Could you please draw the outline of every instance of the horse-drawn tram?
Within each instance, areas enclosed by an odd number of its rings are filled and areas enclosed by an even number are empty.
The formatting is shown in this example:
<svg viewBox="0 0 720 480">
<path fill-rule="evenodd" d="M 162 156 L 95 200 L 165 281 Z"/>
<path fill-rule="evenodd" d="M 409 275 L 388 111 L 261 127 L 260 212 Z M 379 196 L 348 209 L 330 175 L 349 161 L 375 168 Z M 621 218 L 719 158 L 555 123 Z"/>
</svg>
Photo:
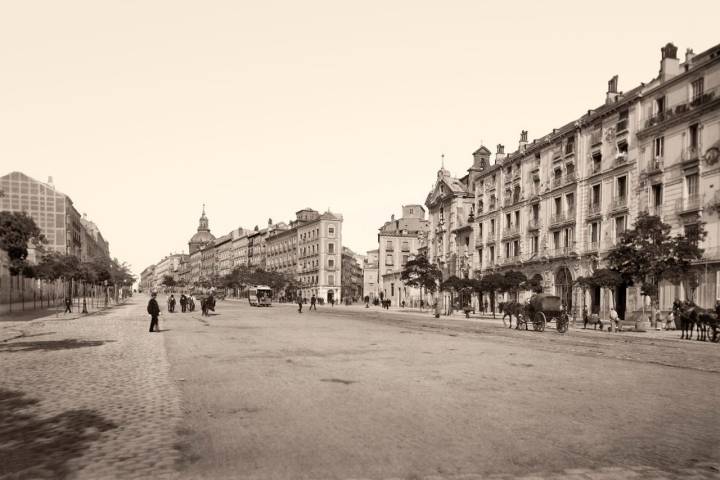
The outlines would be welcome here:
<svg viewBox="0 0 720 480">
<path fill-rule="evenodd" d="M 535 331 L 544 331 L 546 324 L 553 321 L 556 323 L 556 330 L 560 333 L 564 333 L 568 330 L 569 318 L 567 312 L 563 309 L 560 297 L 546 294 L 535 294 L 530 299 L 523 309 L 522 313 L 517 315 L 517 329 L 524 325 L 526 330 L 528 329 L 528 322 L 532 324 Z"/>
</svg>

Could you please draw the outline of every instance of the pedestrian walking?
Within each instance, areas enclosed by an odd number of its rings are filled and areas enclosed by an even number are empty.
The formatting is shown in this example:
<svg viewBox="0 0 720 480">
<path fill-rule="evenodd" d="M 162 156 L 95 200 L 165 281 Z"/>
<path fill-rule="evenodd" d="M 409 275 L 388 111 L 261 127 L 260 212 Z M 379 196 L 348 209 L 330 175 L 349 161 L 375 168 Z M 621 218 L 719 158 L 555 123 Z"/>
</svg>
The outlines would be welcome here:
<svg viewBox="0 0 720 480">
<path fill-rule="evenodd" d="M 299 295 L 297 300 L 298 306 L 298 313 L 302 313 L 303 301 L 302 297 L 300 296 Z"/>
<path fill-rule="evenodd" d="M 171 294 L 170 298 L 168 300 L 168 310 L 170 313 L 174 313 L 174 309 L 176 304 L 176 300 L 174 296 L 174 295 Z"/>
<path fill-rule="evenodd" d="M 152 292 L 147 308 L 147 312 L 151 315 L 151 320 L 149 332 L 153 332 L 154 331 L 159 332 L 159 325 L 158 318 L 160 314 L 160 309 L 156 299 L 156 292 Z"/>
<path fill-rule="evenodd" d="M 619 316 L 617 312 L 614 307 L 610 307 L 610 327 L 611 327 L 610 331 L 613 331 L 613 327 L 615 331 L 621 331 L 620 321 Z"/>
<path fill-rule="evenodd" d="M 184 313 L 186 312 L 187 306 L 187 298 L 183 293 L 180 298 L 181 312 Z"/>
<path fill-rule="evenodd" d="M 317 300 L 316 296 L 313 294 L 311 297 L 309 310 L 317 310 L 316 306 Z"/>
<path fill-rule="evenodd" d="M 64 313 L 72 313 L 72 300 L 68 295 L 65 299 L 64 303 L 65 305 L 65 309 Z"/>
</svg>

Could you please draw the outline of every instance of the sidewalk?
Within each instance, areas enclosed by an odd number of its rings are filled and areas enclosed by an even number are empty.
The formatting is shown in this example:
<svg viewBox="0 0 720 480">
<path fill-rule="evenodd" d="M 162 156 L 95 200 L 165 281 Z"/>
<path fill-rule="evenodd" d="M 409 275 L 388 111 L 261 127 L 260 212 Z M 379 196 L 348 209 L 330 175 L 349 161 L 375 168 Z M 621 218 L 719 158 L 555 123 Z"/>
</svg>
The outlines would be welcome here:
<svg viewBox="0 0 720 480">
<path fill-rule="evenodd" d="M 163 334 L 148 333 L 149 322 L 142 298 L 136 297 L 126 304 L 89 315 L 76 314 L 57 318 L 53 315 L 28 322 L 8 322 L 3 331 L 17 329 L 23 336 L 0 342 L 0 361 L 4 367 L 0 385 L 0 435 L 6 448 L 0 448 L 0 478 L 30 478 L 49 479 L 69 477 L 83 479 L 114 478 L 175 478 L 179 454 L 176 448 L 181 410 L 179 391 L 171 381 Z M 161 328 L 166 327 L 161 316 Z"/>
<path fill-rule="evenodd" d="M 584 330 L 582 321 L 578 321 L 573 327 L 571 318 L 569 329 L 566 335 L 581 335 L 590 337 L 594 335 L 638 337 L 642 338 L 687 341 L 680 339 L 680 330 L 659 330 L 649 329 L 644 332 L 629 330 L 626 325 L 621 332 L 609 332 L 607 328 L 607 322 L 604 322 L 605 328 L 601 331 L 598 327 L 597 331 L 590 326 Z M 434 318 L 434 311 L 428 308 L 422 310 L 409 308 L 393 307 L 386 309 L 372 305 L 367 309 L 364 304 L 341 305 L 331 306 L 326 304 L 318 306 L 319 309 L 330 311 L 335 308 L 344 311 L 350 310 L 361 312 L 383 313 L 393 315 L 406 315 L 425 316 L 429 318 Z M 450 315 L 441 314 L 440 319 L 449 320 L 455 320 L 480 323 L 501 328 L 508 328 L 503 326 L 502 313 L 496 313 L 494 318 L 491 314 L 471 314 L 468 319 L 462 311 L 457 311 Z M 546 324 L 546 330 L 555 331 L 555 322 Z M 297 307 L 297 304 L 281 303 L 275 305 Z M 527 328 L 532 331 L 532 324 Z M 513 329 L 515 322 L 513 320 Z"/>
</svg>

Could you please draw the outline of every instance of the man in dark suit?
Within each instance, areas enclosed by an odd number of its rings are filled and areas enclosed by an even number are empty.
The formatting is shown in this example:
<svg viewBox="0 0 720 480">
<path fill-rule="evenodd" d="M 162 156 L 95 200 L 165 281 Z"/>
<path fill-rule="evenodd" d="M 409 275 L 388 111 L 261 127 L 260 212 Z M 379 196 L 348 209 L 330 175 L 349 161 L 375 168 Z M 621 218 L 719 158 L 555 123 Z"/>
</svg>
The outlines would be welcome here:
<svg viewBox="0 0 720 480">
<path fill-rule="evenodd" d="M 156 331 L 159 332 L 159 327 L 158 318 L 160 311 L 158 303 L 156 299 L 156 292 L 152 292 L 150 300 L 147 307 L 147 312 L 151 315 L 150 332 Z"/>
</svg>

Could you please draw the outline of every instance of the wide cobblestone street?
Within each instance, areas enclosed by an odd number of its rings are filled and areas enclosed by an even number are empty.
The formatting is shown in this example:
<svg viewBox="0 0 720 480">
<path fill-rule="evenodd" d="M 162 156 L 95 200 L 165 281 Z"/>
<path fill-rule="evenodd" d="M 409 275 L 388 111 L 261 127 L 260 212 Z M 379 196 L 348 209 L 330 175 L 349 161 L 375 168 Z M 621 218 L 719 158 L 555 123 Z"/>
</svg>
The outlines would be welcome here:
<svg viewBox="0 0 720 480">
<path fill-rule="evenodd" d="M 718 396 L 718 350 L 716 345 L 573 330 L 569 335 L 511 331 L 497 324 L 392 312 L 328 306 L 298 315 L 290 305 L 256 310 L 241 302 L 221 301 L 215 314 L 205 318 L 196 313 L 161 315 L 162 334 L 149 334 L 144 295 L 127 304 L 85 318 L 67 319 L 52 317 L 26 322 L 0 322 L 5 341 L 0 340 L 0 479 L 89 479 L 162 478 L 497 480 L 720 479 L 719 419 L 713 409 Z"/>
</svg>

